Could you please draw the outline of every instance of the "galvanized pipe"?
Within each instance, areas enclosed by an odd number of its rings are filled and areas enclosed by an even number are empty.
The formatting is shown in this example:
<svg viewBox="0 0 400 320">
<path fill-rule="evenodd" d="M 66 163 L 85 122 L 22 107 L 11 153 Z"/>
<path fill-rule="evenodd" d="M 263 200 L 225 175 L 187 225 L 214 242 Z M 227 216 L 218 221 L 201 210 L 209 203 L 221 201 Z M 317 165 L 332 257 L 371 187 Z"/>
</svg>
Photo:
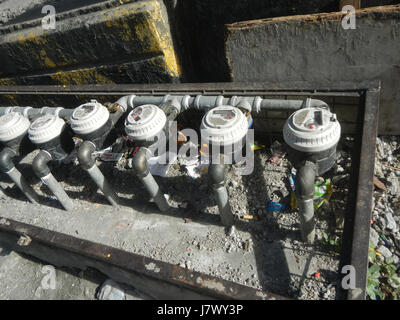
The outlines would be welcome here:
<svg viewBox="0 0 400 320">
<path fill-rule="evenodd" d="M 100 170 L 97 166 L 98 165 L 94 165 L 90 168 L 86 169 L 86 170 L 92 179 L 96 184 L 102 191 L 109 203 L 114 206 L 118 206 L 118 197 L 111 186 L 109 184 Z"/>
<path fill-rule="evenodd" d="M 313 200 L 315 189 L 314 191 L 314 186 L 316 175 L 316 168 L 315 164 L 309 161 L 305 161 L 305 162 L 298 170 L 295 179 L 295 186 L 296 192 L 297 204 L 299 208 L 300 224 L 303 241 L 312 244 L 315 238 L 315 230 L 314 209 L 314 205 Z"/>
<path fill-rule="evenodd" d="M 112 205 L 117 206 L 119 201 L 117 195 L 108 183 L 104 176 L 100 170 L 97 166 L 94 159 L 93 160 L 92 155 L 96 150 L 96 146 L 90 141 L 84 141 L 79 148 L 78 153 L 78 159 L 81 166 L 90 176 L 95 183 L 100 188 L 107 199 Z"/>
<path fill-rule="evenodd" d="M 35 173 L 42 181 L 44 183 L 48 186 L 51 191 L 58 199 L 65 210 L 69 211 L 73 209 L 73 203 L 64 190 L 60 184 L 54 177 L 51 173 L 47 163 L 52 160 L 52 156 L 46 151 L 41 150 L 38 154 L 33 161 L 32 166 Z"/>
<path fill-rule="evenodd" d="M 36 193 L 31 186 L 27 183 L 25 179 L 21 174 L 16 168 L 12 160 L 17 155 L 15 151 L 10 148 L 6 147 L 0 153 L 0 167 L 1 171 L 7 175 L 17 186 L 32 203 L 38 203 L 38 197 Z"/>
<path fill-rule="evenodd" d="M 14 168 L 7 172 L 6 173 L 10 178 L 18 187 L 30 201 L 30 202 L 34 203 L 38 203 L 39 201 L 36 193 L 32 188 L 26 181 L 25 179 L 18 170 L 14 167 Z"/>
<path fill-rule="evenodd" d="M 132 160 L 132 165 L 136 176 L 143 184 L 150 196 L 156 204 L 160 210 L 163 212 L 167 211 L 170 207 L 165 196 L 162 192 L 159 186 L 150 172 L 148 168 L 147 161 L 147 154 L 149 151 L 145 148 L 141 146 L 136 152 Z"/>
<path fill-rule="evenodd" d="M 262 110 L 277 111 L 294 111 L 304 107 L 319 107 L 328 108 L 328 105 L 322 100 L 308 98 L 304 100 L 265 99 L 263 99 L 259 96 L 233 96 L 228 98 L 221 95 L 217 96 L 199 95 L 195 96 L 183 95 L 145 96 L 128 95 L 120 98 L 116 103 L 123 107 L 124 111 L 139 105 L 150 104 L 159 105 L 166 102 L 175 101 L 180 105 L 180 109 L 184 110 L 192 108 L 200 110 L 207 110 L 222 105 L 231 105 L 239 108 L 245 102 L 248 106 L 251 113 L 258 113 Z M 68 118 L 74 110 L 70 109 L 43 107 L 44 108 L 21 107 L 0 107 L 0 116 L 13 111 L 22 113 L 29 116 L 48 113 L 52 114 L 56 114 L 63 118 Z"/>
<path fill-rule="evenodd" d="M 70 211 L 72 210 L 74 206 L 72 201 L 68 196 L 65 191 L 60 184 L 54 177 L 50 172 L 49 174 L 41 178 L 41 179 L 49 188 L 59 201 L 65 210 Z"/>
<path fill-rule="evenodd" d="M 225 186 L 225 172 L 226 168 L 222 161 L 219 164 L 211 163 L 209 168 L 208 179 L 209 177 L 209 182 L 214 193 L 214 197 L 219 209 L 222 224 L 226 227 L 231 227 L 234 223 L 234 219 L 229 202 L 229 196 L 227 190 Z"/>
<path fill-rule="evenodd" d="M 0 116 L 1 116 L 8 113 L 14 112 L 18 112 L 22 114 L 26 117 L 30 118 L 41 115 L 50 114 L 59 116 L 60 118 L 67 119 L 71 116 L 74 110 L 75 109 L 65 109 L 61 107 L 54 107 L 56 108 L 51 107 L 33 108 L 29 106 L 25 107 L 13 106 L 15 107 L 0 107 Z"/>
</svg>

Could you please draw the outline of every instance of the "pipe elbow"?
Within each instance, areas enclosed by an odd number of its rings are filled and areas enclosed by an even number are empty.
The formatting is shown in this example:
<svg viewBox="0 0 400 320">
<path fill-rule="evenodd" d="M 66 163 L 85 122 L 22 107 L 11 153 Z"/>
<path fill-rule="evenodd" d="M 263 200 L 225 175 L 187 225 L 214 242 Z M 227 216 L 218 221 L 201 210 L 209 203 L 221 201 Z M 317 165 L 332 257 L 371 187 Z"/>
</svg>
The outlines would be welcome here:
<svg viewBox="0 0 400 320">
<path fill-rule="evenodd" d="M 13 169 L 15 167 L 14 164 L 12 160 L 13 158 L 16 154 L 14 151 L 9 148 L 4 148 L 0 153 L 0 170 L 4 173 L 6 173 Z"/>
<path fill-rule="evenodd" d="M 135 172 L 136 176 L 143 177 L 148 175 L 149 171 L 147 163 L 147 150 L 144 148 L 140 148 L 135 154 L 133 158 L 132 159 L 132 167 Z"/>
<path fill-rule="evenodd" d="M 128 109 L 133 107 L 133 101 L 136 96 L 137 95 L 131 95 L 127 96 L 123 96 L 115 103 L 121 106 L 123 110 L 123 112 L 126 112 Z"/>
<path fill-rule="evenodd" d="M 44 151 L 41 151 L 34 159 L 32 164 L 32 168 L 36 175 L 40 178 L 42 178 L 46 176 L 51 173 L 51 172 L 48 166 L 48 162 L 51 160 L 51 156 L 48 152 Z"/>
<path fill-rule="evenodd" d="M 89 169 L 93 167 L 94 164 L 95 166 L 95 161 L 92 157 L 93 152 L 97 149 L 96 148 L 95 146 L 92 142 L 88 141 L 84 141 L 78 150 L 78 154 L 77 154 L 80 165 L 85 169 Z"/>
<path fill-rule="evenodd" d="M 295 180 L 296 194 L 300 200 L 306 200 L 313 199 L 314 194 L 315 190 L 314 191 L 314 186 L 316 175 L 316 167 L 314 163 L 308 161 L 298 169 Z"/>
<path fill-rule="evenodd" d="M 123 115 L 125 112 L 125 110 L 119 105 L 120 108 L 113 113 L 110 114 L 111 124 L 112 122 L 112 127 L 116 127 L 115 126 L 119 120 Z"/>
<path fill-rule="evenodd" d="M 309 100 L 304 103 L 306 103 L 306 107 L 313 107 L 317 108 L 317 107 L 321 108 L 325 108 L 329 110 L 329 105 L 325 102 L 321 100 L 315 99 L 306 99 Z"/>
</svg>

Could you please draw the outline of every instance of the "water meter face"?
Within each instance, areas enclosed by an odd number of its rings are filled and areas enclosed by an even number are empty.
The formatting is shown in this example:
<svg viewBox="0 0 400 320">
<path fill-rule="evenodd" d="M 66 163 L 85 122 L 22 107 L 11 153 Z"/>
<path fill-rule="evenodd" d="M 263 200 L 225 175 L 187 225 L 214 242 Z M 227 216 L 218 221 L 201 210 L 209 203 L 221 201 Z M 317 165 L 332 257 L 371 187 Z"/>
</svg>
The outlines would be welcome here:
<svg viewBox="0 0 400 320">
<path fill-rule="evenodd" d="M 135 109 L 131 111 L 125 121 L 125 131 L 130 138 L 134 140 L 141 141 L 151 140 L 161 132 L 165 126 L 167 121 L 165 113 L 161 109 L 154 105 L 149 104 L 136 107 Z"/>
<path fill-rule="evenodd" d="M 30 125 L 29 120 L 19 113 L 15 112 L 12 112 L 7 114 L 0 117 L 0 141 L 7 142 L 12 140 L 26 133 Z"/>
<path fill-rule="evenodd" d="M 74 117 L 80 119 L 88 117 L 94 111 L 96 107 L 94 104 L 89 104 L 79 107 L 74 113 Z"/>
<path fill-rule="evenodd" d="M 340 138 L 341 132 L 341 128 L 335 114 L 331 113 L 328 109 L 318 108 L 309 108 L 301 109 L 292 114 L 286 122 L 283 131 L 284 139 L 286 143 L 294 149 L 303 152 L 308 152 L 312 153 L 321 152 L 326 150 L 337 144 Z"/>
<path fill-rule="evenodd" d="M 96 101 L 92 101 L 92 102 L 84 104 L 75 109 L 72 115 L 70 120 L 71 126 L 75 133 L 83 135 L 89 134 L 95 131 L 105 125 L 109 118 L 109 112 L 106 107 Z"/>
<path fill-rule="evenodd" d="M 293 122 L 297 129 L 304 131 L 322 131 L 326 129 L 329 125 L 332 114 L 327 110 L 322 110 L 307 108 L 308 109 L 301 110 L 293 116 Z"/>
<path fill-rule="evenodd" d="M 202 135 L 202 139 L 208 143 L 226 146 L 240 142 L 246 135 L 248 131 L 248 122 L 246 117 L 240 109 L 232 106 L 219 106 L 207 112 L 203 118 L 201 126 Z"/>
<path fill-rule="evenodd" d="M 37 120 L 32 123 L 30 128 L 33 129 L 45 128 L 50 126 L 53 121 L 54 123 L 54 118 L 51 116 L 44 116 L 37 119 Z"/>
<path fill-rule="evenodd" d="M 16 114 L 18 113 L 9 113 L 5 115 L 4 114 L 1 118 L 0 116 L 0 127 L 12 126 L 16 121 Z"/>
<path fill-rule="evenodd" d="M 130 115 L 132 121 L 137 124 L 142 124 L 148 122 L 146 121 L 151 121 L 155 114 L 155 109 L 148 105 L 147 106 L 145 105 L 146 106 L 141 106 L 134 109 Z"/>
<path fill-rule="evenodd" d="M 38 144 L 45 143 L 59 136 L 64 128 L 65 122 L 64 120 L 55 115 L 49 115 L 45 115 L 35 120 L 31 125 L 28 131 L 29 138 L 33 143 Z"/>
<path fill-rule="evenodd" d="M 231 109 L 218 109 L 220 110 L 216 110 L 212 111 L 208 118 L 209 123 L 217 127 L 221 127 L 228 126 L 233 123 L 234 123 L 237 117 L 237 115 L 235 111 Z"/>
</svg>

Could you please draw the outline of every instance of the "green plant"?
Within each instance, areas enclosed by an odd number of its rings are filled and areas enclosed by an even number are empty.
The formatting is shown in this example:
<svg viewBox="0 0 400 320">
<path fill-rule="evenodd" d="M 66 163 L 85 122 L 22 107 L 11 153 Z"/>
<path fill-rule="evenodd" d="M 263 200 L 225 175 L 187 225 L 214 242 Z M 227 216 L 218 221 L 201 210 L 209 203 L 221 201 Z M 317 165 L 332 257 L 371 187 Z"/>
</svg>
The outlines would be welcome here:
<svg viewBox="0 0 400 320">
<path fill-rule="evenodd" d="M 400 278 L 396 272 L 396 267 L 393 263 L 393 258 L 377 258 L 376 252 L 371 244 L 370 245 L 369 260 L 370 264 L 367 275 L 367 283 L 366 292 L 370 299 L 375 300 L 379 299 L 380 300 L 391 299 L 396 300 L 400 298 Z"/>
<path fill-rule="evenodd" d="M 323 242 L 332 246 L 339 247 L 340 247 L 340 237 L 339 237 L 335 235 L 330 237 L 326 232 L 322 232 Z"/>
</svg>

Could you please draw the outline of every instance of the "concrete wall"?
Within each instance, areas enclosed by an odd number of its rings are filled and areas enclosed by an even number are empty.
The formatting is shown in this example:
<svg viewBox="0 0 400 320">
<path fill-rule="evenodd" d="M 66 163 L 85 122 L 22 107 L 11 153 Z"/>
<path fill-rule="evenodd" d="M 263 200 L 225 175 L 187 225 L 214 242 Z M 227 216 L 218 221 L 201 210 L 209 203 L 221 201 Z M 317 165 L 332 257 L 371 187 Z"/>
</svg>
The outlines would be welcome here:
<svg viewBox="0 0 400 320">
<path fill-rule="evenodd" d="M 342 13 L 308 15 L 276 18 L 236 23 L 228 26 L 228 35 L 226 41 L 226 52 L 231 76 L 234 81 L 268 81 L 272 82 L 305 80 L 317 83 L 324 81 L 347 81 L 382 80 L 382 91 L 380 105 L 380 133 L 389 133 L 400 134 L 400 5 L 365 9 L 357 11 L 356 30 L 344 30 L 341 25 Z"/>
<path fill-rule="evenodd" d="M 339 0 L 165 0 L 0 0 L 0 85 L 31 84 L 46 84 L 67 85 L 74 84 L 207 82 L 252 80 L 263 81 L 287 81 L 293 79 L 320 80 L 350 80 L 383 79 L 382 122 L 388 122 L 387 126 L 381 125 L 381 132 L 400 132 L 399 119 L 390 115 L 399 98 L 390 79 L 398 80 L 398 42 L 397 34 L 398 14 L 387 11 L 363 13 L 357 29 L 342 33 L 339 27 L 338 15 L 308 16 L 306 20 L 295 15 L 339 11 Z M 42 30 L 41 25 L 41 9 L 44 4 L 54 5 L 57 11 L 57 30 Z M 399 3 L 395 0 L 361 0 L 361 7 Z M 10 95 L 0 97 L 0 103 L 5 104 L 27 103 L 23 98 Z M 286 23 L 287 18 L 272 20 L 264 18 L 292 16 Z M 255 19 L 264 19 L 247 23 L 236 22 Z M 55 103 L 56 98 L 49 98 L 48 104 Z"/>
</svg>

